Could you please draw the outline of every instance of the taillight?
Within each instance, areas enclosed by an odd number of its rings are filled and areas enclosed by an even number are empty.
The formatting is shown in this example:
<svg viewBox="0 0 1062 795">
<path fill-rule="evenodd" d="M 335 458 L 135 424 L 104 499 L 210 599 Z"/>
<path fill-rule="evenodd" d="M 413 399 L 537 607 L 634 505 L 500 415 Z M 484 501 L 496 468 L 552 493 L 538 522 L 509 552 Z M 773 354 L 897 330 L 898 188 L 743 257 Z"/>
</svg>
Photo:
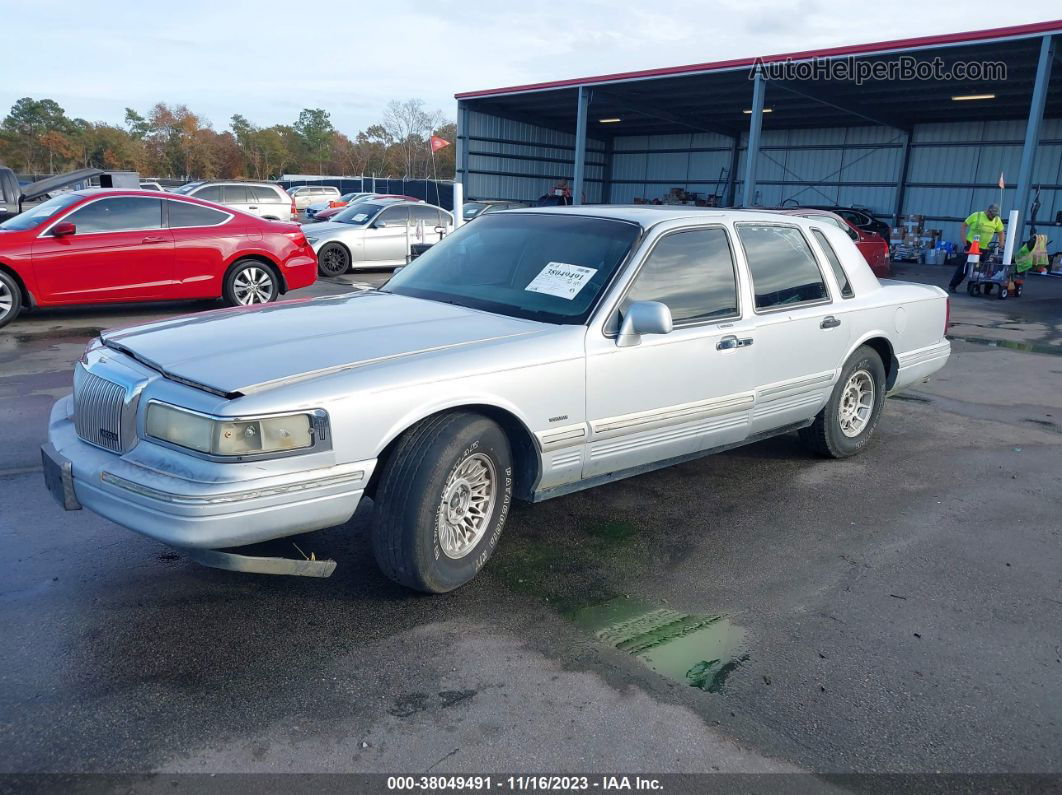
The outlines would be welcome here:
<svg viewBox="0 0 1062 795">
<path fill-rule="evenodd" d="M 946 300 L 946 311 L 944 327 L 944 335 L 946 336 L 948 329 L 950 325 L 950 296 Z"/>
<path fill-rule="evenodd" d="M 294 197 L 293 199 L 292 197 L 290 210 L 291 216 L 291 221 L 298 221 L 298 211 Z"/>
</svg>

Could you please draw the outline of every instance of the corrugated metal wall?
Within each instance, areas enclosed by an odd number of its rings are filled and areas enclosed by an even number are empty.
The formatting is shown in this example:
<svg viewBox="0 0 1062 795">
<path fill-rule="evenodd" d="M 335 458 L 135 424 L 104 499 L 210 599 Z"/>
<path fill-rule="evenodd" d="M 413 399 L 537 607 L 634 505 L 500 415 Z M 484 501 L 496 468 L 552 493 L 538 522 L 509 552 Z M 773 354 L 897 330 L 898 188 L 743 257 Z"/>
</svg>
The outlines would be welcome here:
<svg viewBox="0 0 1062 795">
<path fill-rule="evenodd" d="M 914 127 L 904 207 L 904 212 L 927 215 L 927 227 L 943 229 L 947 239 L 957 239 L 961 220 L 974 211 L 1001 200 L 998 181 L 1002 172 L 1007 187 L 1003 193 L 1002 207 L 1004 218 L 1014 206 L 1016 185 L 1025 131 L 1025 121 L 1017 120 L 948 124 L 927 124 Z M 1045 119 L 1041 126 L 1041 141 L 1033 168 L 1032 186 L 1041 186 L 1039 222 L 1052 222 L 1062 207 L 1062 119 Z"/>
<path fill-rule="evenodd" d="M 614 203 L 628 203 L 637 198 L 650 201 L 656 198 L 662 198 L 675 186 L 690 192 L 723 195 L 732 158 L 732 142 L 730 138 L 712 133 L 681 134 L 645 136 L 622 136 L 614 139 L 610 200 Z"/>
<path fill-rule="evenodd" d="M 766 207 L 793 204 L 859 206 L 892 223 L 902 162 L 903 133 L 887 127 L 856 126 L 826 129 L 766 130 L 762 132 L 755 203 Z M 1025 120 L 915 125 L 912 135 L 903 212 L 926 215 L 926 227 L 942 229 L 946 239 L 958 240 L 960 220 L 999 198 L 998 180 L 1002 172 L 1007 186 L 1003 198 L 1004 216 L 1012 208 L 1025 129 Z M 702 194 L 724 194 L 731 161 L 731 139 L 718 134 L 696 133 L 617 137 L 613 140 L 610 170 L 605 142 L 592 140 L 587 145 L 587 202 L 629 203 L 638 198 L 664 198 L 674 186 Z M 571 180 L 575 136 L 469 111 L 469 173 L 465 192 L 470 197 L 530 200 L 544 194 L 560 176 Z M 1039 221 L 1051 223 L 1062 208 L 1062 119 L 1044 119 L 1032 183 L 1042 187 Z M 737 197 L 741 197 L 745 139 L 741 139 L 735 176 Z"/>
<path fill-rule="evenodd" d="M 574 135 L 526 123 L 509 120 L 470 110 L 467 114 L 468 121 L 467 138 L 467 153 L 468 172 L 464 181 L 465 197 L 470 198 L 532 201 L 544 195 L 562 178 L 572 182 L 574 174 Z M 586 184 L 585 199 L 589 204 L 602 202 L 605 161 L 605 143 L 589 138 L 587 146 Z"/>
</svg>

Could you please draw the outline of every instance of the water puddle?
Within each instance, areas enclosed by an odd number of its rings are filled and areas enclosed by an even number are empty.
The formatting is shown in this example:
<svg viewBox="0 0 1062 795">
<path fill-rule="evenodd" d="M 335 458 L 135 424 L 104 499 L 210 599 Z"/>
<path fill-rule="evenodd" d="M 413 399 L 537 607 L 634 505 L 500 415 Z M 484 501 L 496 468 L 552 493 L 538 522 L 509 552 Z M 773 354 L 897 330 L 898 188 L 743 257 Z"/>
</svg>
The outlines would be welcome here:
<svg viewBox="0 0 1062 795">
<path fill-rule="evenodd" d="M 930 399 L 925 397 L 908 394 L 895 394 L 889 396 L 889 399 L 905 402 L 931 403 Z"/>
<path fill-rule="evenodd" d="M 32 343 L 44 339 L 50 342 L 61 341 L 87 341 L 99 335 L 103 329 L 102 327 L 86 326 L 79 327 L 36 329 L 32 331 L 22 331 L 14 335 L 15 341 L 19 343 Z"/>
<path fill-rule="evenodd" d="M 601 604 L 577 610 L 570 615 L 574 623 L 604 644 L 629 653 L 653 671 L 674 681 L 712 693 L 720 692 L 730 674 L 749 658 L 745 641 L 745 630 L 722 615 L 696 615 L 654 605 L 635 599 L 617 598 Z"/>
<path fill-rule="evenodd" d="M 977 345 L 989 347 L 1003 348 L 1026 352 L 1062 356 L 1062 346 L 1042 343 L 1036 343 L 966 336 L 953 336 L 949 335 L 949 339 L 956 341 L 962 341 Z"/>
</svg>

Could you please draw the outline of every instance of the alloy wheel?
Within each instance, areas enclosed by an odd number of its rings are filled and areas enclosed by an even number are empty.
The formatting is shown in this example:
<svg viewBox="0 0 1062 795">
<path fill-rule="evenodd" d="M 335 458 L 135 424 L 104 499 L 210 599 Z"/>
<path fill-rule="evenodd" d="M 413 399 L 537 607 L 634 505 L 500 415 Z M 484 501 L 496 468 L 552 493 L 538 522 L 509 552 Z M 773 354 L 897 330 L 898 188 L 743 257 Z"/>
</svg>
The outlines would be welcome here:
<svg viewBox="0 0 1062 795">
<path fill-rule="evenodd" d="M 494 463 L 487 455 L 476 453 L 465 458 L 452 472 L 445 485 L 437 514 L 437 523 L 439 542 L 442 552 L 450 559 L 460 559 L 473 550 L 482 538 L 491 520 L 496 499 L 498 479 Z"/>
<path fill-rule="evenodd" d="M 233 293 L 239 305 L 249 305 L 270 302 L 274 292 L 274 282 L 272 274 L 265 268 L 252 266 L 239 271 L 233 281 Z"/>
<path fill-rule="evenodd" d="M 0 280 L 0 320 L 3 320 L 13 309 L 15 302 L 14 296 L 6 284 Z"/>
<path fill-rule="evenodd" d="M 875 388 L 873 378 L 867 370 L 861 369 L 853 373 L 843 389 L 838 407 L 838 418 L 841 431 L 849 438 L 857 437 L 865 430 L 873 415 Z"/>
</svg>

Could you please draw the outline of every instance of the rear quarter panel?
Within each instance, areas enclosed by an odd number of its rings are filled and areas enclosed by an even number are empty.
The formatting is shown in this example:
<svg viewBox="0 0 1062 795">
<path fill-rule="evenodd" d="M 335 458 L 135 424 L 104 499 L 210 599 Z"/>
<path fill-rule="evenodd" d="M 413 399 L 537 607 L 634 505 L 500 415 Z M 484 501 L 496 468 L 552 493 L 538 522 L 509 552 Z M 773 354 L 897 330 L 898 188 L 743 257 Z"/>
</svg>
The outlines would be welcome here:
<svg viewBox="0 0 1062 795">
<path fill-rule="evenodd" d="M 892 349 L 899 371 L 894 388 L 898 389 L 942 367 L 950 347 L 945 337 L 947 295 L 940 287 L 889 280 L 878 280 L 854 243 L 838 230 L 825 228 L 824 233 L 841 259 L 843 268 L 851 281 L 855 297 L 834 302 L 832 310 L 850 329 L 848 357 L 860 346 L 875 338 L 885 339 Z M 935 369 L 924 367 L 916 374 L 904 373 L 905 366 L 922 359 L 941 359 Z"/>
</svg>

